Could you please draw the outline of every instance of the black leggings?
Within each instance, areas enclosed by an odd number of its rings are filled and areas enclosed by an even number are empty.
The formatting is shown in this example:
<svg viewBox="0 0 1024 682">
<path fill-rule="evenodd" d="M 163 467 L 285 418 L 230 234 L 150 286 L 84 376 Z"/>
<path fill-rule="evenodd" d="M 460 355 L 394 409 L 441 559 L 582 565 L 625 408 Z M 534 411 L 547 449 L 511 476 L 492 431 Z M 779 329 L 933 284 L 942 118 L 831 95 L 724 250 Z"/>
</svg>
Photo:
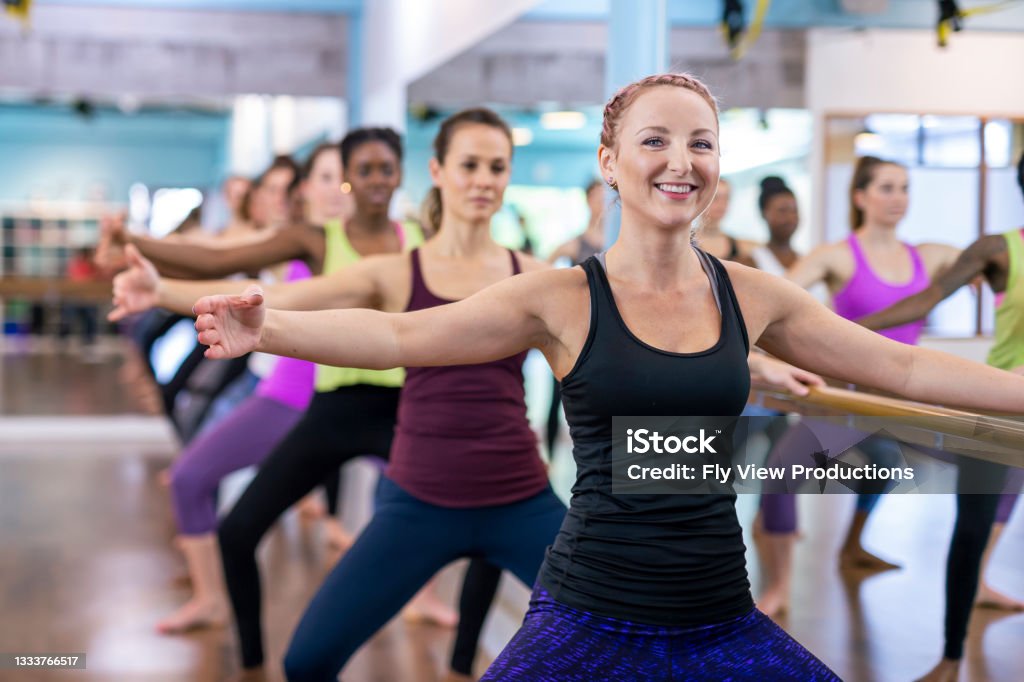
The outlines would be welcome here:
<svg viewBox="0 0 1024 682">
<path fill-rule="evenodd" d="M 966 491 L 982 489 L 999 490 L 1007 474 L 1006 467 L 962 456 L 959 465 L 957 504 L 957 515 L 947 562 L 946 586 L 945 639 L 944 658 L 958 660 L 962 657 L 964 643 L 980 577 L 981 563 L 1000 500 L 1000 494 L 972 494 Z"/>
<path fill-rule="evenodd" d="M 385 476 L 380 487 L 379 508 L 361 536 L 324 581 L 297 626 L 284 661 L 286 678 L 294 682 L 335 681 L 351 655 L 394 615 L 438 570 L 459 557 L 485 557 L 508 570 L 526 585 L 535 581 L 547 548 L 563 523 L 566 508 L 549 487 L 525 500 L 488 507 L 456 508 L 441 507 L 418 500 Z"/>
<path fill-rule="evenodd" d="M 260 576 L 255 554 L 258 544 L 271 525 L 291 506 L 351 459 L 365 454 L 388 458 L 393 435 L 400 389 L 358 385 L 315 395 L 304 417 L 264 461 L 255 477 L 228 515 L 221 521 L 218 532 L 226 582 L 234 612 L 244 668 L 259 666 L 263 661 Z M 468 594 L 464 586 L 460 607 L 460 625 L 455 650 L 461 653 L 460 665 L 467 674 L 473 658 L 464 664 L 466 652 L 475 653 L 482 624 L 496 591 L 498 568 L 477 566 L 471 569 L 473 594 Z M 353 585 L 354 590 L 373 590 L 373 585 Z"/>
</svg>

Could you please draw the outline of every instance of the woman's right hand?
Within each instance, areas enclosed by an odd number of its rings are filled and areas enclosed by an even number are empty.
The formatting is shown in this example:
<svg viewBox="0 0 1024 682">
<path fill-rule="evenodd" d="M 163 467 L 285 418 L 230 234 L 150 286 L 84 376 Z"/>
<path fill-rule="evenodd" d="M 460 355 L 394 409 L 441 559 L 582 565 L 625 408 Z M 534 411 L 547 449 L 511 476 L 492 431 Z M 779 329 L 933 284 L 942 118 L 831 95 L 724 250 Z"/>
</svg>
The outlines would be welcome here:
<svg viewBox="0 0 1024 682">
<path fill-rule="evenodd" d="M 262 290 L 257 286 L 251 286 L 240 296 L 217 295 L 204 297 L 198 300 L 193 308 L 193 312 L 197 315 L 195 326 L 198 332 L 198 341 L 210 347 L 205 351 L 205 357 L 212 359 L 221 359 L 239 357 L 256 349 L 261 339 L 266 312 Z"/>
<path fill-rule="evenodd" d="M 143 312 L 159 305 L 159 296 L 160 276 L 152 263 L 141 255 L 135 246 L 129 244 L 125 250 L 127 269 L 118 274 L 113 281 L 113 302 L 115 307 L 108 316 L 109 321 L 118 321 L 131 314 Z"/>
</svg>

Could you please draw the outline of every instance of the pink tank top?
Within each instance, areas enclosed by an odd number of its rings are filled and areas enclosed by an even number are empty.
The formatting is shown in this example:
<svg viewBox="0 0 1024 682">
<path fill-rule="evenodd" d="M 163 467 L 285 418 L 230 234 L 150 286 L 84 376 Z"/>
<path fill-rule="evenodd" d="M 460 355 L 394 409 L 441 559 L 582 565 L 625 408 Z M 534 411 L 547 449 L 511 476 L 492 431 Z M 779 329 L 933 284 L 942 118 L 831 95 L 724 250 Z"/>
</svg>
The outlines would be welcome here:
<svg viewBox="0 0 1024 682">
<path fill-rule="evenodd" d="M 872 270 L 855 235 L 851 235 L 847 240 L 855 261 L 855 266 L 853 276 L 842 290 L 833 296 L 833 304 L 835 312 L 844 318 L 852 320 L 880 311 L 901 300 L 922 291 L 929 286 L 930 280 L 917 249 L 912 245 L 904 244 L 911 256 L 913 264 L 913 276 L 907 284 L 895 285 L 881 280 Z M 913 345 L 917 343 L 925 321 L 920 320 L 899 326 L 878 330 L 880 334 L 894 340 Z"/>
<path fill-rule="evenodd" d="M 280 357 L 269 375 L 257 385 L 256 395 L 268 398 L 299 411 L 305 411 L 311 400 L 314 388 L 315 365 L 307 361 L 286 357 Z M 292 262 L 285 278 L 287 282 L 297 281 L 311 277 L 311 272 L 304 262 L 296 260 Z"/>
</svg>

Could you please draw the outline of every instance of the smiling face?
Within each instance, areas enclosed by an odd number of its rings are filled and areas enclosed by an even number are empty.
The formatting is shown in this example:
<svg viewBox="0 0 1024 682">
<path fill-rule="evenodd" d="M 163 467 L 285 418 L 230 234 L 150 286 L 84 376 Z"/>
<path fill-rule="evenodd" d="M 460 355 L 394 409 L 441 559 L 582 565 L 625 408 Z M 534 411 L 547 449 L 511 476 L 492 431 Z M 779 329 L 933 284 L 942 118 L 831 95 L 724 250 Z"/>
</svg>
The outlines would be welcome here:
<svg viewBox="0 0 1024 682">
<path fill-rule="evenodd" d="M 371 213 L 386 212 L 394 193 L 401 183 L 401 167 L 399 157 L 389 145 L 377 139 L 361 143 L 351 151 L 348 163 L 344 170 L 344 178 L 351 188 L 351 194 L 359 210 Z"/>
<path fill-rule="evenodd" d="M 462 123 L 454 130 L 444 159 L 431 158 L 430 171 L 433 182 L 440 189 L 444 214 L 468 223 L 488 222 L 501 206 L 504 192 L 510 180 L 512 147 L 510 139 L 502 129 L 481 123 Z"/>
<path fill-rule="evenodd" d="M 618 123 L 613 147 L 602 145 L 599 151 L 599 161 L 605 176 L 615 179 L 621 199 L 624 218 L 667 229 L 687 228 L 711 204 L 719 179 L 718 123 L 715 112 L 704 98 L 690 89 L 671 85 L 644 87 L 628 106 Z"/>
<path fill-rule="evenodd" d="M 907 171 L 901 166 L 889 163 L 884 163 L 873 167 L 871 179 L 865 188 L 856 190 L 853 197 L 855 204 L 863 213 L 863 222 L 894 228 L 905 215 L 909 204 L 909 184 Z"/>
</svg>

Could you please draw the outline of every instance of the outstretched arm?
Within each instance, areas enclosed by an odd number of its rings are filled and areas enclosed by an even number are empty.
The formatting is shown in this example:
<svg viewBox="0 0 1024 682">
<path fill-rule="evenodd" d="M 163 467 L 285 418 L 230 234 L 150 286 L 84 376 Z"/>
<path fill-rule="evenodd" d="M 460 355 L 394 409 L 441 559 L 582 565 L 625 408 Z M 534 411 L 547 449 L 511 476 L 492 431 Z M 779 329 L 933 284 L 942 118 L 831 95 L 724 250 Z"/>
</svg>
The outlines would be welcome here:
<svg viewBox="0 0 1024 682">
<path fill-rule="evenodd" d="M 990 267 L 995 257 L 1005 252 L 1007 248 L 1005 238 L 1000 235 L 991 235 L 979 239 L 961 253 L 952 266 L 933 280 L 929 287 L 914 295 L 904 299 L 883 310 L 855 321 L 869 329 L 885 329 L 923 318 L 943 300 Z"/>
<path fill-rule="evenodd" d="M 143 255 L 152 260 L 159 270 L 172 267 L 176 272 L 185 272 L 196 278 L 208 278 L 223 277 L 240 272 L 255 272 L 265 267 L 293 259 L 308 259 L 308 253 L 300 235 L 303 227 L 295 226 L 275 231 L 258 241 L 222 246 L 209 246 L 184 242 L 172 242 L 134 235 L 128 237 L 129 242 L 135 245 Z"/>
<path fill-rule="evenodd" d="M 481 363 L 510 356 L 531 347 L 541 347 L 551 340 L 539 308 L 543 306 L 541 292 L 551 286 L 549 273 L 529 273 L 502 281 L 462 301 L 424 310 L 406 313 L 385 313 L 367 310 L 339 310 L 308 312 L 265 311 L 259 291 L 253 290 L 240 297 L 215 296 L 201 299 L 195 306 L 200 342 L 210 346 L 206 357 L 215 358 L 236 357 L 252 350 L 305 359 L 328 365 L 378 369 L 406 366 L 437 366 Z"/>
<path fill-rule="evenodd" d="M 911 400 L 954 406 L 977 410 L 1024 414 L 1024 377 L 989 367 L 941 352 L 894 342 L 836 315 L 791 283 L 766 277 L 755 284 L 764 307 L 757 311 L 767 323 L 757 343 L 773 355 L 802 368 L 845 381 L 894 393 Z"/>
<path fill-rule="evenodd" d="M 152 263 L 141 255 L 132 244 L 126 248 L 128 268 L 113 279 L 114 307 L 108 317 L 112 322 L 157 306 L 184 315 L 191 314 L 194 301 L 204 296 L 219 294 L 232 294 L 249 286 L 259 286 L 260 282 L 232 280 L 202 280 L 194 281 L 162 278 Z M 377 286 L 379 279 L 377 274 L 386 256 L 369 258 L 332 274 L 295 282 L 283 282 L 266 286 L 264 295 L 274 307 L 287 310 L 309 310 L 357 307 L 377 307 L 380 302 Z"/>
</svg>

